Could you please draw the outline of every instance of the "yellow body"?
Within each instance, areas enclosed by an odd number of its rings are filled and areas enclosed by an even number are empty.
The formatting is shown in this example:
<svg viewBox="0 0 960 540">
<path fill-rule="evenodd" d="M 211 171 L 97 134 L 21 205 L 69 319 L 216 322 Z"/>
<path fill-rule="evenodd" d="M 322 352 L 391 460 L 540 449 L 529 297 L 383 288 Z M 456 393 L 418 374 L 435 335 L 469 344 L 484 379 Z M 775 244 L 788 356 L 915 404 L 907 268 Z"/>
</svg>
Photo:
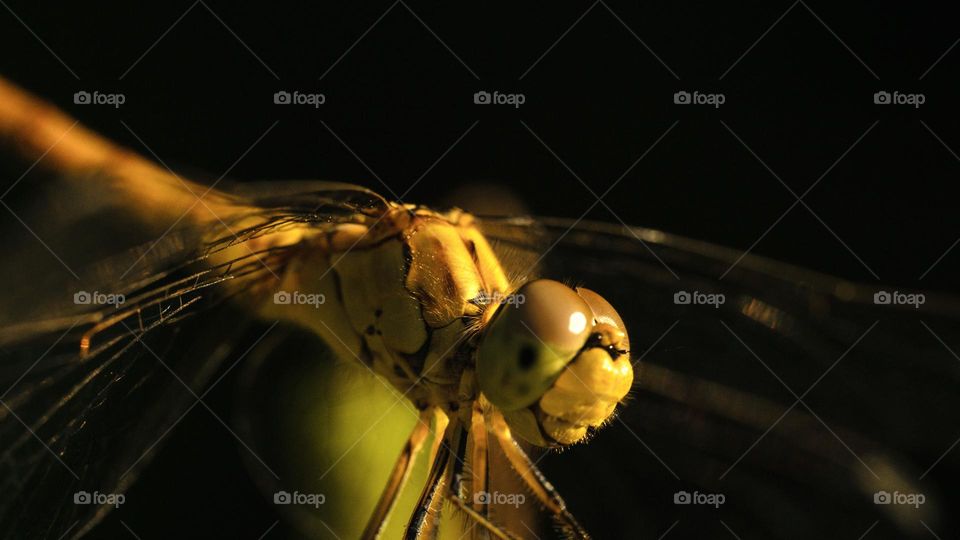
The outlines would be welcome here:
<svg viewBox="0 0 960 540">
<path fill-rule="evenodd" d="M 427 210 L 395 205 L 371 227 L 350 225 L 334 246 L 327 235 L 304 240 L 303 256 L 293 260 L 282 276 L 277 290 L 322 295 L 326 301 L 318 306 L 274 304 L 272 295 L 263 295 L 260 311 L 263 317 L 285 319 L 316 332 L 344 357 L 357 359 L 388 380 L 421 409 L 434 406 L 453 413 L 477 395 L 458 395 L 464 370 L 470 366 L 465 358 L 454 358 L 454 354 L 480 326 L 485 309 L 469 301 L 483 294 L 505 294 L 511 287 L 489 244 L 473 225 L 471 216 L 458 211 L 442 214 Z"/>
<path fill-rule="evenodd" d="M 277 304 L 266 294 L 260 310 L 263 317 L 284 319 L 305 327 L 320 335 L 341 356 L 361 361 L 392 384 L 421 410 L 435 406 L 449 415 L 468 409 L 479 393 L 473 380 L 475 367 L 471 352 L 478 334 L 501 306 L 477 302 L 478 298 L 501 298 L 516 290 L 519 284 L 511 284 L 494 252 L 469 215 L 458 210 L 445 213 L 395 204 L 388 212 L 368 225 L 351 224 L 334 233 L 303 239 L 303 255 L 290 262 L 276 290 L 321 295 L 327 300 L 320 306 Z M 629 358 L 614 359 L 605 349 L 593 348 L 580 353 L 531 407 L 503 413 L 517 433 L 533 443 L 544 446 L 573 444 L 586 438 L 589 429 L 605 424 L 632 385 L 633 373 Z"/>
</svg>

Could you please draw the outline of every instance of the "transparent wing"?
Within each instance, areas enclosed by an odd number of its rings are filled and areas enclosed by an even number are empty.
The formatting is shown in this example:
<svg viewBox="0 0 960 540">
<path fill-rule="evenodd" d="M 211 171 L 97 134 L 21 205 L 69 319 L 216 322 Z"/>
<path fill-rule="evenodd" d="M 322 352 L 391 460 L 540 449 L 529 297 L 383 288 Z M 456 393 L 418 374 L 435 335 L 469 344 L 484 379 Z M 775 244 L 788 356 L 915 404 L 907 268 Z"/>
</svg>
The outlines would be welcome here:
<svg viewBox="0 0 960 540">
<path fill-rule="evenodd" d="M 0 251 L 6 259 L 0 270 L 0 425 L 0 538 L 57 538 L 82 535 L 110 510 L 94 494 L 122 495 L 166 434 L 198 401 L 205 384 L 248 333 L 251 305 L 242 301 L 259 287 L 276 279 L 299 247 L 294 231 L 322 233 L 341 223 L 377 219 L 387 202 L 369 190 L 343 184 L 308 182 L 246 186 L 228 194 L 219 181 L 203 187 L 106 140 L 60 111 L 0 77 Z"/>
<path fill-rule="evenodd" d="M 245 187 L 232 197 L 243 210 L 214 226 L 178 223 L 156 238 L 156 227 L 131 220 L 116 221 L 117 213 L 93 205 L 56 224 L 57 198 L 45 198 L 16 214 L 23 222 L 4 224 L 5 252 L 24 264 L 3 269 L 14 285 L 3 295 L 0 312 L 0 401 L 0 468 L 0 538 L 57 538 L 82 535 L 101 519 L 129 486 L 171 429 L 195 406 L 225 359 L 233 359 L 264 330 L 238 295 L 277 279 L 299 244 L 244 249 L 252 240 L 293 228 L 326 231 L 339 224 L 376 217 L 385 207 L 385 200 L 365 189 L 347 185 L 316 182 L 276 187 L 271 184 Z M 76 293 L 124 299 L 108 306 L 77 302 Z M 27 228 L 27 223 L 41 224 L 42 236 Z M 144 231 L 130 232 L 133 223 Z M 54 261 L 51 255 L 69 254 Z M 46 177 L 44 185 L 58 180 Z"/>
<path fill-rule="evenodd" d="M 952 451 L 960 433 L 960 362 L 949 348 L 960 344 L 960 305 L 955 298 L 927 292 L 919 306 L 874 304 L 874 295 L 884 289 L 856 284 L 760 258 L 646 229 L 560 220 L 488 219 L 480 225 L 519 276 L 538 263 L 543 276 L 576 281 L 601 293 L 617 307 L 627 324 L 638 369 L 635 389 L 616 419 L 589 444 L 569 450 L 546 467 L 569 501 L 588 529 L 602 537 L 659 536 L 672 528 L 670 537 L 725 536 L 781 538 L 858 537 L 871 528 L 870 537 L 920 537 L 957 531 L 955 480 L 960 472 L 960 452 Z M 594 493 L 608 493 L 598 505 Z"/>
</svg>

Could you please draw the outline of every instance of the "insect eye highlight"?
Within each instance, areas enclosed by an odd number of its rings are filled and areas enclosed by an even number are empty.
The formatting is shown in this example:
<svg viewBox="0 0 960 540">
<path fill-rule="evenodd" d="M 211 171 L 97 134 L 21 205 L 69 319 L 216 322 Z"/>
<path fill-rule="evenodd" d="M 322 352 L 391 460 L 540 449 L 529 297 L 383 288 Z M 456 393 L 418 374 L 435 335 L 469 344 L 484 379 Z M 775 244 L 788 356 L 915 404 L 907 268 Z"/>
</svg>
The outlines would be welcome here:
<svg viewBox="0 0 960 540">
<path fill-rule="evenodd" d="M 588 304 L 571 288 L 553 280 L 535 280 L 521 287 L 514 295 L 525 301 L 498 306 L 499 312 L 493 317 L 478 348 L 477 363 L 477 375 L 480 388 L 491 402 L 503 410 L 516 410 L 533 404 L 547 391 L 565 367 L 585 344 L 593 326 L 593 314 Z"/>
</svg>

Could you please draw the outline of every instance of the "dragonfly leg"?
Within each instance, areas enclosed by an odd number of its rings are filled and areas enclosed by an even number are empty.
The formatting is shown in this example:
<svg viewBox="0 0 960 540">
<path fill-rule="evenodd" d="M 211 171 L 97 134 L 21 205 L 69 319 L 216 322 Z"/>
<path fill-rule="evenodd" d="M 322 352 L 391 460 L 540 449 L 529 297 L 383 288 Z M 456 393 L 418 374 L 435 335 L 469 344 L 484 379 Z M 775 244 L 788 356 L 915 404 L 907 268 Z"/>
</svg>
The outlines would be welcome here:
<svg viewBox="0 0 960 540">
<path fill-rule="evenodd" d="M 471 464 L 472 490 L 474 494 L 487 491 L 488 475 L 488 448 L 487 431 L 482 411 L 479 404 L 475 404 L 471 417 L 470 435 L 472 443 Z M 484 505 L 475 495 L 472 508 L 485 517 L 488 516 L 488 505 Z"/>
<path fill-rule="evenodd" d="M 397 460 L 371 516 L 368 521 L 361 538 L 365 540 L 372 540 L 379 537 L 402 489 L 407 482 L 417 456 L 420 452 L 426 439 L 429 434 L 431 421 L 434 414 L 433 410 L 423 410 L 421 414 Z"/>
<path fill-rule="evenodd" d="M 502 540 L 518 540 L 518 537 L 498 526 L 485 516 L 479 512 L 475 510 L 461 498 L 450 492 L 448 497 L 452 504 L 466 515 L 470 519 L 487 531 L 495 538 Z"/>
<path fill-rule="evenodd" d="M 404 540 L 423 540 L 436 538 L 440 517 L 442 489 L 451 456 L 450 447 L 451 434 L 460 429 L 458 425 L 450 425 L 443 436 L 444 442 L 437 448 L 427 480 L 414 511 L 407 526 L 404 536 Z"/>
<path fill-rule="evenodd" d="M 567 534 L 574 538 L 589 539 L 589 535 L 569 511 L 561 496 L 516 441 L 513 437 L 502 415 L 497 411 L 492 411 L 488 416 L 489 428 L 516 472 L 538 500 L 553 514 L 555 519 Z"/>
<path fill-rule="evenodd" d="M 467 432 L 464 428 L 457 431 L 456 451 L 451 461 L 450 474 L 450 487 L 447 491 L 447 496 L 451 503 L 477 525 L 489 532 L 492 536 L 501 540 L 514 540 L 518 538 L 491 521 L 487 513 L 488 505 L 482 503 L 482 498 L 474 496 L 479 492 L 486 491 L 487 477 L 487 459 L 486 429 L 481 409 L 476 405 L 471 415 L 470 434 L 473 445 L 471 460 L 471 468 L 473 507 L 469 502 L 468 494 L 464 489 L 467 448 Z"/>
</svg>

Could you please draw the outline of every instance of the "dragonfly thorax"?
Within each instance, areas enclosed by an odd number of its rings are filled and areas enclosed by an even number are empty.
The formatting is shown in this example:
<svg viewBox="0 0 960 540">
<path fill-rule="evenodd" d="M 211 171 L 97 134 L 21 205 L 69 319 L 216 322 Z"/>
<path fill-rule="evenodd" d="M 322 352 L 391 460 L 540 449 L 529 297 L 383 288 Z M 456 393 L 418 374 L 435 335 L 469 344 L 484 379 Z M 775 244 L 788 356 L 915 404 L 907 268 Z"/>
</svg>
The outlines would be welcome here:
<svg viewBox="0 0 960 540">
<path fill-rule="evenodd" d="M 304 253 L 290 264 L 281 279 L 279 290 L 289 294 L 306 293 L 325 300 L 314 305 L 266 305 L 266 316 L 284 317 L 317 332 L 341 358 L 358 360 L 390 383 L 421 409 L 434 405 L 449 411 L 458 409 L 466 398 L 461 387 L 461 377 L 472 362 L 471 340 L 493 308 L 487 300 L 505 297 L 510 287 L 495 254 L 481 233 L 474 227 L 471 216 L 457 210 L 443 214 L 426 209 L 395 204 L 387 214 L 370 223 L 353 224 L 305 243 Z"/>
</svg>

